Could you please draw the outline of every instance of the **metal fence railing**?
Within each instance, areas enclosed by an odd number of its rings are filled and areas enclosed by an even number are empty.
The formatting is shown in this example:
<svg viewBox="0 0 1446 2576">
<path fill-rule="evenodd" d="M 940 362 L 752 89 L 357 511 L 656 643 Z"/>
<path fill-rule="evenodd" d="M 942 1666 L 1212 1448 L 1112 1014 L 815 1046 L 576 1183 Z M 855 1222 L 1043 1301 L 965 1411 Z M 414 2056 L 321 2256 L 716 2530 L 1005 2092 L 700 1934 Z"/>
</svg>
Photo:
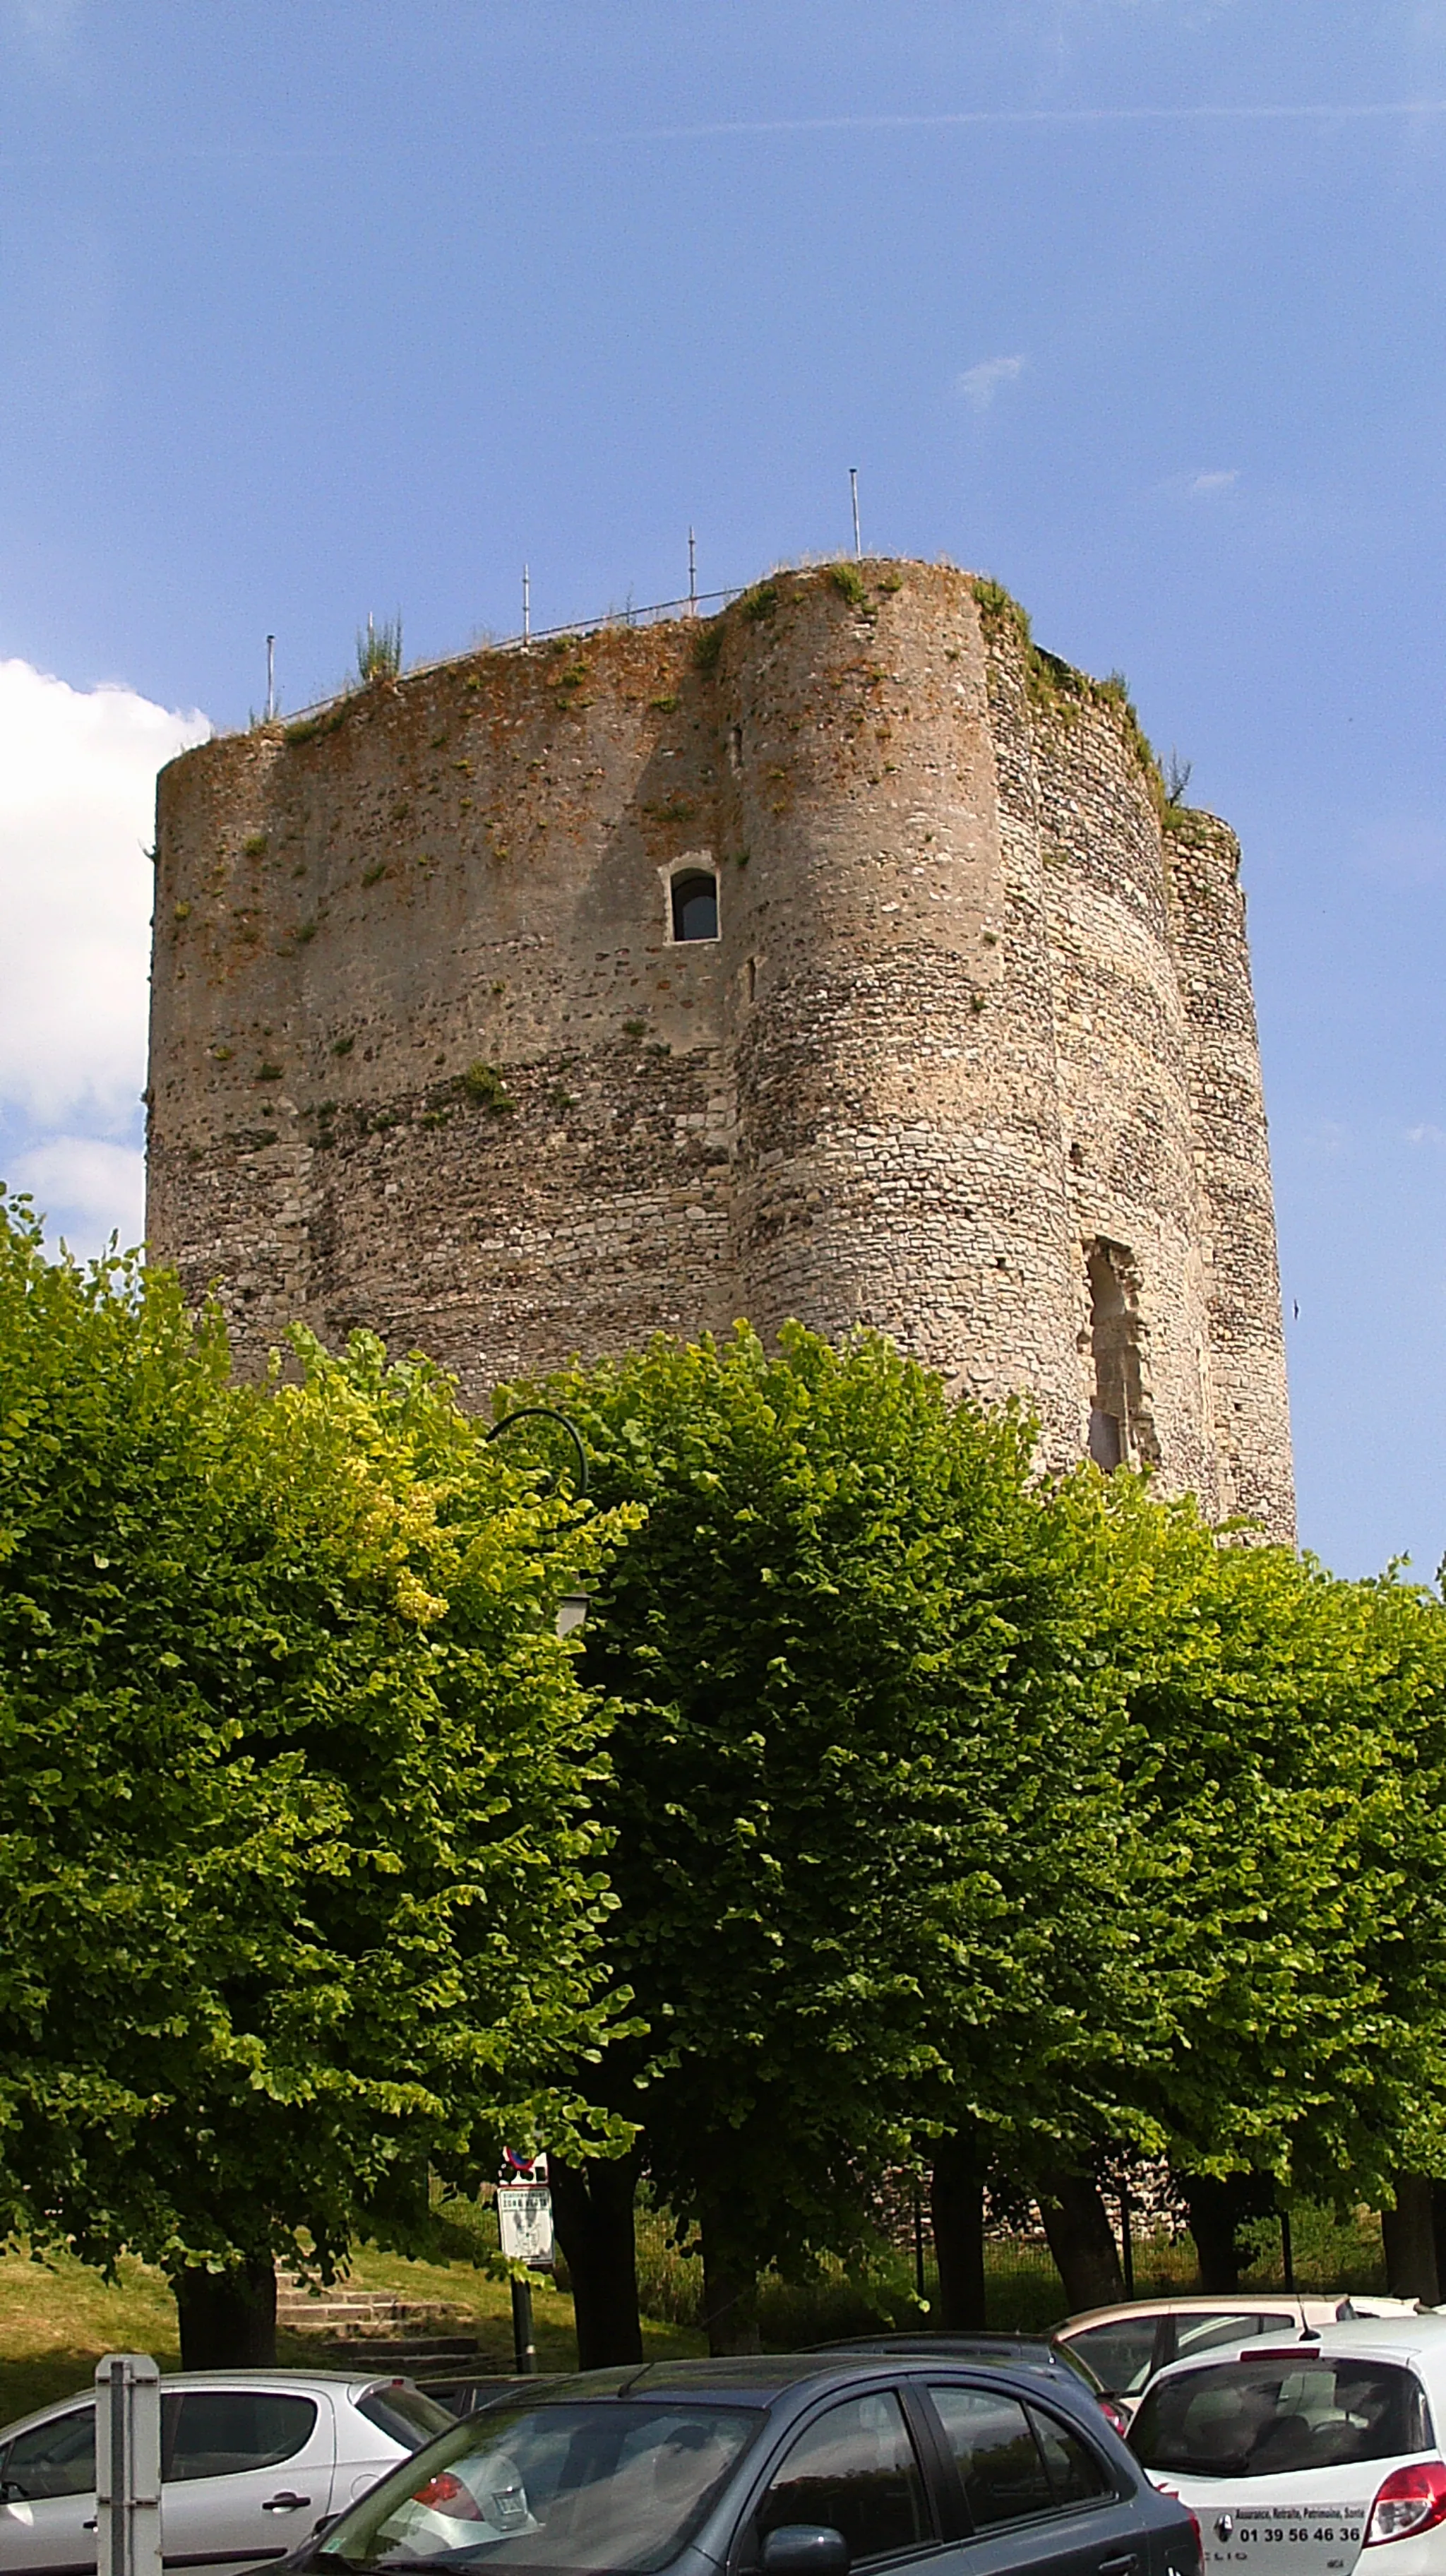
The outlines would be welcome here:
<svg viewBox="0 0 1446 2576">
<path fill-rule="evenodd" d="M 519 632 L 498 639 L 490 636 L 463 650 L 416 663 L 398 671 L 396 678 L 407 681 L 422 678 L 479 653 L 515 654 L 568 637 L 582 637 L 620 628 L 644 627 L 673 618 L 683 618 L 723 609 L 744 594 L 745 584 L 709 592 L 692 592 L 679 598 L 638 606 L 630 602 L 599 615 L 542 628 L 528 624 Z M 351 697 L 364 694 L 370 684 L 358 678 L 317 700 L 283 713 L 278 709 L 264 721 L 288 727 L 322 716 Z"/>
</svg>

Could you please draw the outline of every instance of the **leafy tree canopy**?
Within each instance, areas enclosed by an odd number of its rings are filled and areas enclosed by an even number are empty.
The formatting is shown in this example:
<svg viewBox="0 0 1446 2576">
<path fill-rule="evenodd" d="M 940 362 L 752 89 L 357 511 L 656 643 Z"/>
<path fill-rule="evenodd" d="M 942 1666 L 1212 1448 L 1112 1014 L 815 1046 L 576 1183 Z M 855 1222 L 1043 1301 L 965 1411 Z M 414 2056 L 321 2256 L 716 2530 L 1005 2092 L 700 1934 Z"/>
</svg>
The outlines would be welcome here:
<svg viewBox="0 0 1446 2576">
<path fill-rule="evenodd" d="M 1446 2147 L 1446 1623 L 1440 1600 L 1393 1574 L 1369 1584 L 1335 1579 L 1310 1557 L 1210 1530 L 1191 1501 L 1158 1502 L 1137 1478 L 1077 1479 L 1076 1509 L 1100 1630 L 1133 1721 L 1128 1793 L 1146 1864 L 1137 1889 L 1138 1933 L 1172 2041 L 1139 2096 L 1176 2161 L 1209 2172 L 1251 2165 L 1307 2188 L 1377 2192 L 1403 2163 L 1442 2170 Z"/>
<path fill-rule="evenodd" d="M 621 1523 L 585 1522 L 458 1411 L 449 1383 L 423 1363 L 388 1368 L 378 1342 L 359 1334 L 340 1360 L 297 1333 L 293 1383 L 235 1386 L 218 1315 L 188 1318 L 174 1279 L 125 1259 L 48 1263 L 24 1203 L 0 1203 L 0 2222 L 104 2263 L 123 2245 L 168 2267 L 307 2259 L 328 2268 L 364 2221 L 425 2206 L 428 2165 L 463 2181 L 494 2156 L 499 2133 L 616 2150 L 627 2134 L 589 2108 L 579 2076 L 619 2021 L 602 1988 L 604 1723 L 554 1630 L 557 1597 L 596 1565 Z"/>
<path fill-rule="evenodd" d="M 740 2264 L 846 2243 L 859 2211 L 858 2185 L 927 2128 L 974 2114 L 1012 2136 L 1055 2124 L 1062 2085 L 1147 2048 L 1155 2010 L 1132 1955 L 1125 1900 L 1134 1862 L 1118 1757 L 1123 1720 L 1078 1579 L 1075 1535 L 1040 1504 L 1027 1422 L 948 1403 L 937 1380 L 876 1338 L 835 1349 L 795 1325 L 772 1358 L 745 1327 L 721 1346 L 658 1341 L 637 1357 L 558 1374 L 545 1391 L 583 1425 L 601 1498 L 647 1512 L 605 1573 L 587 1635 L 587 1670 L 620 1705 L 612 1774 L 599 1788 L 619 1906 L 608 1936 L 616 1973 L 633 1989 L 652 2038 L 611 2066 L 619 2100 L 645 2120 L 650 2168 L 674 2209 L 730 2243 Z"/>
</svg>

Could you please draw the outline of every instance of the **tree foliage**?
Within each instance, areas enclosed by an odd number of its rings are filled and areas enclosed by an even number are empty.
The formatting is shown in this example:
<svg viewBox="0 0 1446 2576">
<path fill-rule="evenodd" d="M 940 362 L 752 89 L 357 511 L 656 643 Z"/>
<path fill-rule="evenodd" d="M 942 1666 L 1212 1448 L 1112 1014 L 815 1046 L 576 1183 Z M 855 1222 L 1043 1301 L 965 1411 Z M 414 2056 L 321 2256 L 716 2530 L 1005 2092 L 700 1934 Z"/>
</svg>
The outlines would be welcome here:
<svg viewBox="0 0 1446 2576">
<path fill-rule="evenodd" d="M 583 1512 L 522 1461 L 551 1435 L 522 1425 L 501 1454 L 437 1372 L 360 1335 L 336 1358 L 303 1333 L 264 1387 L 235 1386 L 219 1318 L 187 1316 L 174 1280 L 126 1261 L 48 1264 L 24 1208 L 0 1201 L 0 2221 L 104 2263 L 125 2244 L 187 2279 L 297 2260 L 329 2270 L 360 2225 L 417 2226 L 431 2172 L 475 2182 L 504 2133 L 549 2144 L 568 2227 L 608 2237 L 578 2307 L 626 2306 L 634 2167 L 701 2236 L 714 2338 L 744 2340 L 753 2274 L 858 2243 L 873 2179 L 900 2158 L 934 2162 L 937 2207 L 978 2214 L 982 2177 L 1042 2204 L 1063 2263 L 1115 2262 L 1095 2182 L 1143 2153 L 1198 2181 L 1371 2197 L 1446 2168 L 1446 1611 L 1398 1573 L 1355 1584 L 1119 1473 L 1042 1474 L 1024 1414 L 978 1411 L 879 1339 L 667 1342 L 497 1398 L 546 1398 L 581 1428 L 600 1510 Z M 556 1601 L 585 1576 L 595 1587 L 582 1656 L 555 1636 Z"/>
<path fill-rule="evenodd" d="M 793 1327 L 774 1358 L 743 1328 L 722 1348 L 657 1343 L 633 1359 L 562 1373 L 548 1390 L 585 1424 L 601 1493 L 647 1512 L 602 1583 L 586 1666 L 622 1708 L 601 1809 L 614 1835 L 612 1955 L 651 2029 L 650 2045 L 613 2052 L 614 2098 L 644 2123 L 647 2162 L 675 2210 L 731 2244 L 734 2271 L 850 2242 L 867 2177 L 904 2152 L 949 2153 L 974 2190 L 983 2174 L 1054 2204 L 1142 2152 L 1201 2176 L 1256 2172 L 1265 2188 L 1388 2193 L 1402 2164 L 1446 2171 L 1446 1850 L 1442 1841 L 1446 1626 L 1439 1600 L 1396 1577 L 1350 1584 L 1246 1529 L 1218 1530 L 1129 1474 L 1040 1476 L 1026 1420 L 947 1402 L 938 1382 L 867 1337 L 839 1352 Z"/>
<path fill-rule="evenodd" d="M 108 2262 L 123 2244 L 179 2275 L 195 2265 L 336 2260 L 364 2219 L 425 2209 L 428 2165 L 465 2180 L 495 2155 L 499 2130 L 606 2149 L 624 2141 L 591 2113 L 576 2076 L 617 2019 L 600 1986 L 599 1939 L 609 1900 L 593 1799 L 602 1771 L 603 1718 L 555 1633 L 555 1603 L 608 1537 L 487 1443 L 425 1364 L 391 1367 L 366 1335 L 337 1360 L 297 1335 L 294 1382 L 235 1386 L 218 1317 L 188 1318 L 173 1278 L 115 1258 L 88 1269 L 47 1261 L 23 1205 L 0 1206 L 0 2215 L 6 2230 Z"/>
<path fill-rule="evenodd" d="M 1404 2162 L 1446 2167 L 1446 1616 L 1438 1599 L 1394 1573 L 1369 1583 L 1338 1580 L 1308 1556 L 1210 1530 L 1191 1501 L 1158 1502 L 1137 1478 L 1076 1479 L 1098 1622 L 1132 1720 L 1128 1791 L 1144 1864 L 1136 1895 L 1138 1936 L 1161 2000 L 1165 2050 L 1137 2098 L 1176 2163 L 1210 2172 L 1252 2167 L 1298 2187 L 1377 2194 Z"/>
<path fill-rule="evenodd" d="M 847 2242 L 860 2214 L 859 2178 L 907 2151 L 922 2128 L 976 2115 L 1010 2137 L 1056 2127 L 1061 2090 L 1136 2048 L 1153 2009 L 1119 1926 L 1131 1869 L 1117 1732 L 1066 1529 L 1037 1504 L 1029 1425 L 946 1402 L 937 1381 L 879 1340 L 861 1339 L 841 1352 L 794 1326 L 774 1358 L 742 1327 L 723 1347 L 656 1342 L 641 1356 L 555 1377 L 546 1391 L 584 1426 L 600 1496 L 647 1513 L 602 1578 L 585 1666 L 622 1710 L 601 1798 L 619 1907 L 608 1936 L 615 1972 L 634 1992 L 651 2037 L 612 2063 L 619 2101 L 644 2122 L 654 2181 L 735 2272 Z"/>
</svg>

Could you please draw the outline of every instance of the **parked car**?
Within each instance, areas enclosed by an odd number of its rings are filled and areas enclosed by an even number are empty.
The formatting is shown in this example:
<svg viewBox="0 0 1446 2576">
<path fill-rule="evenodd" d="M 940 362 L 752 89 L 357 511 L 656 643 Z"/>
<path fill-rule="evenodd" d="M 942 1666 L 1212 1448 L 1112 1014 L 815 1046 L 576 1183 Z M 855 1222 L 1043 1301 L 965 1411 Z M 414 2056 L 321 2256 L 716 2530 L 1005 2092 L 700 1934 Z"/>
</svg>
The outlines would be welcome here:
<svg viewBox="0 0 1446 2576">
<path fill-rule="evenodd" d="M 299 2538 L 366 2491 L 382 2473 L 430 2442 L 452 2419 L 406 2379 L 305 2371 L 178 2374 L 162 2380 L 162 2547 L 166 2567 L 223 2576 L 289 2554 Z M 84 2392 L 0 2429 L 0 2576 L 83 2576 L 97 2561 L 94 2394 Z"/>
<path fill-rule="evenodd" d="M 1416 2302 L 1375 2297 L 1343 2298 L 1248 2292 L 1131 2301 L 1077 2313 L 1054 2330 L 1053 2340 L 1087 2361 L 1103 2388 L 1119 2401 L 1128 2417 L 1154 2374 L 1176 2361 L 1232 2346 L 1256 2334 L 1276 2339 L 1318 2331 L 1347 2315 L 1415 2314 Z"/>
<path fill-rule="evenodd" d="M 449 2418 L 459 2419 L 484 2410 L 515 2393 L 536 2393 L 551 2383 L 556 2374 L 525 2376 L 513 2373 L 472 2373 L 440 2377 L 429 2374 L 416 2382 L 419 2389 L 443 2409 Z"/>
<path fill-rule="evenodd" d="M 889 2353 L 946 2354 L 952 2359 L 968 2359 L 1053 2373 L 1066 2371 L 1090 2391 L 1120 2435 L 1128 2432 L 1129 2415 L 1103 2386 L 1085 2356 L 1054 2338 L 983 2330 L 975 2331 L 896 2332 L 838 2340 L 816 2348 L 822 2351 Z"/>
<path fill-rule="evenodd" d="M 1270 2345 L 1258 2337 L 1228 2353 L 1173 2364 L 1145 2392 L 1131 2430 L 1130 2447 L 1156 2483 L 1189 2505 L 1201 2523 L 1208 2566 L 1218 2576 L 1274 2566 L 1282 2576 L 1348 2576 L 1363 2551 L 1390 2546 L 1382 2576 L 1439 2576 L 1446 2567 L 1446 2470 L 1439 2435 L 1446 2427 L 1446 2315 L 1426 2313 L 1327 2325 L 1316 2341 Z"/>
<path fill-rule="evenodd" d="M 885 2561 L 898 2576 L 926 2563 L 931 2576 L 1203 2576 L 1197 2528 L 1180 2503 L 1159 2493 L 1073 2377 L 902 2352 L 883 2357 L 842 2353 L 669 2363 L 584 2373 L 471 2414 L 290 2560 L 296 2576 L 382 2576 L 382 2571 L 493 2571 L 502 2576 L 662 2576 L 843 2576 Z"/>
</svg>

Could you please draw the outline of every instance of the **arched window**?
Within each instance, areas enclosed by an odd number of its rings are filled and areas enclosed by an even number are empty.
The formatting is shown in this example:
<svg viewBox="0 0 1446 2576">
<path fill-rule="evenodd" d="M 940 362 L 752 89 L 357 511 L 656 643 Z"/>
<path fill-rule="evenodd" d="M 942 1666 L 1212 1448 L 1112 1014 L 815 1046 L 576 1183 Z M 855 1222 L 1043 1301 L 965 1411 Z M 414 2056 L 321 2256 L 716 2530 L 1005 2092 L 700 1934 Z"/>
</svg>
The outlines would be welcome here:
<svg viewBox="0 0 1446 2576">
<path fill-rule="evenodd" d="M 719 934 L 717 877 L 711 870 L 688 869 L 674 876 L 671 882 L 672 935 L 675 942 L 717 939 Z"/>
</svg>

